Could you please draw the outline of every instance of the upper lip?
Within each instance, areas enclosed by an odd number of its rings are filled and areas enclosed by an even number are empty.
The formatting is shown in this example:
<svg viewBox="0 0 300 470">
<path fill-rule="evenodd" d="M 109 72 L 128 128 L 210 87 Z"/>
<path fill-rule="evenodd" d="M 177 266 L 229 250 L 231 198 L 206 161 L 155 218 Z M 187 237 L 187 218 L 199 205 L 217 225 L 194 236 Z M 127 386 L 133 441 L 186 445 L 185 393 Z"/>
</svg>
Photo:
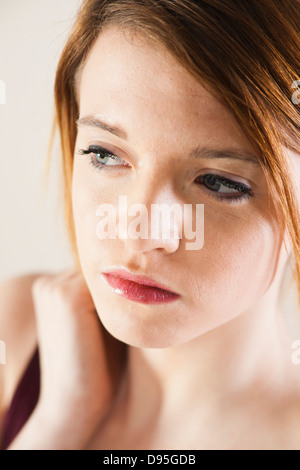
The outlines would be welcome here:
<svg viewBox="0 0 300 470">
<path fill-rule="evenodd" d="M 105 271 L 103 271 L 103 274 L 109 274 L 117 276 L 134 282 L 140 284 L 153 287 L 159 288 L 173 293 L 179 295 L 179 294 L 170 289 L 164 285 L 157 282 L 147 276 L 134 274 L 127 270 L 128 269 L 121 268 L 123 269 L 109 269 Z"/>
</svg>

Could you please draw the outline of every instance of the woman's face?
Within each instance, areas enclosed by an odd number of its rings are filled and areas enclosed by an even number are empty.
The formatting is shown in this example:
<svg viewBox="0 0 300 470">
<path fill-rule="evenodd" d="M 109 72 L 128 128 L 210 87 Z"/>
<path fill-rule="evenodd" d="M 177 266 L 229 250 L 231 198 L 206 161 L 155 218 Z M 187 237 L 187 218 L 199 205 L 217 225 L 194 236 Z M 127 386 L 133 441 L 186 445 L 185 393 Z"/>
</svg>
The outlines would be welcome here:
<svg viewBox="0 0 300 470">
<path fill-rule="evenodd" d="M 255 158 L 255 150 L 229 110 L 225 107 L 197 81 L 161 46 L 148 44 L 140 36 L 133 39 L 116 28 L 110 26 L 99 36 L 84 65 L 78 84 L 80 115 L 74 160 L 72 199 L 78 252 L 82 270 L 101 321 L 112 335 L 129 344 L 140 347 L 167 347 L 188 341 L 226 322 L 254 306 L 269 288 L 275 272 L 281 245 L 281 239 L 273 208 L 268 200 L 268 192 L 264 174 Z M 183 227 L 182 239 L 144 238 L 98 238 L 96 231 L 99 218 L 97 211 L 100 204 L 106 203 L 118 208 L 119 196 L 126 196 L 128 207 L 135 203 L 143 203 L 150 213 L 151 204 L 186 205 L 204 204 L 204 243 L 201 249 L 188 250 Z M 123 267 L 134 273 L 144 275 L 178 293 L 179 297 L 171 303 L 142 303 L 127 299 L 109 286 L 102 274 L 115 267 Z M 94 152 L 87 153 L 99 145 L 119 159 L 105 158 L 102 163 Z M 103 129 L 99 121 L 109 124 L 110 129 Z M 149 230 L 157 221 L 149 220 Z M 115 126 L 124 130 L 114 133 Z"/>
</svg>

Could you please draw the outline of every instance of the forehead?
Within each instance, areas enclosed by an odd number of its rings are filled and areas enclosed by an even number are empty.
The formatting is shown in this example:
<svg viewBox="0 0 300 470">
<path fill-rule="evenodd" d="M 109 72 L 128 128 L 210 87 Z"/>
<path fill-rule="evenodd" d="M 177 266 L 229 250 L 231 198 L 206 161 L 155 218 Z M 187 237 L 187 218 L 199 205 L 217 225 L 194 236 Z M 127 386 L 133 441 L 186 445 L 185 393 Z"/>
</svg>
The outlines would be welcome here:
<svg viewBox="0 0 300 470">
<path fill-rule="evenodd" d="M 208 99 L 213 98 L 162 45 L 155 41 L 126 29 L 122 30 L 115 26 L 109 26 L 99 35 L 93 46 L 83 67 L 82 80 L 92 79 L 95 86 L 100 79 L 102 87 L 107 86 L 110 90 L 127 91 L 133 87 L 138 91 L 154 91 L 171 97 L 175 94 L 181 96 L 193 95 L 201 93 L 202 97 Z M 104 73 L 101 77 L 97 76 L 97 69 L 101 69 Z"/>
<path fill-rule="evenodd" d="M 199 138 L 210 134 L 213 142 L 216 128 L 224 145 L 232 145 L 232 136 L 235 136 L 241 145 L 248 145 L 249 143 L 235 119 L 231 111 L 226 107 L 178 62 L 164 46 L 140 35 L 134 35 L 128 30 L 122 30 L 115 26 L 108 26 L 97 38 L 82 68 L 78 82 L 79 103 L 81 116 L 86 115 L 97 115 L 128 123 L 129 135 L 131 124 L 142 131 L 151 129 L 153 136 L 156 131 L 161 134 L 162 124 L 165 131 L 181 134 L 186 133 L 188 137 L 197 134 Z"/>
<path fill-rule="evenodd" d="M 210 93 L 161 45 L 149 39 L 137 34 L 133 35 L 130 30 L 122 30 L 117 27 L 109 26 L 98 37 L 93 46 L 83 67 L 80 79 L 79 95 L 88 99 L 89 86 L 92 86 L 94 91 L 102 95 L 106 93 L 124 95 L 129 93 L 132 98 L 140 99 L 144 102 L 152 102 L 155 97 L 160 100 L 185 104 L 189 110 L 196 97 L 201 99 L 202 104 L 221 106 L 216 98 Z"/>
</svg>

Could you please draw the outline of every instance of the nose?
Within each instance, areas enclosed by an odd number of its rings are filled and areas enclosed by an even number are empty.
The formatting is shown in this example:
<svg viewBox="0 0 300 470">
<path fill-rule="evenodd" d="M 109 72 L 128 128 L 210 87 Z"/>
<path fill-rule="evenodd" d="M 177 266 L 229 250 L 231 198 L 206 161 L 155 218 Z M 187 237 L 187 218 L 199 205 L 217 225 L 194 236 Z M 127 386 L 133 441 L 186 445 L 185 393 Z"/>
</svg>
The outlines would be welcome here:
<svg viewBox="0 0 300 470">
<path fill-rule="evenodd" d="M 148 184 L 141 183 L 130 191 L 127 196 L 124 196 L 121 204 L 119 198 L 119 237 L 124 240 L 125 247 L 137 252 L 147 252 L 153 250 L 160 250 L 167 254 L 170 254 L 178 250 L 182 234 L 182 217 L 183 209 L 172 187 L 165 185 L 161 187 L 148 180 Z"/>
</svg>

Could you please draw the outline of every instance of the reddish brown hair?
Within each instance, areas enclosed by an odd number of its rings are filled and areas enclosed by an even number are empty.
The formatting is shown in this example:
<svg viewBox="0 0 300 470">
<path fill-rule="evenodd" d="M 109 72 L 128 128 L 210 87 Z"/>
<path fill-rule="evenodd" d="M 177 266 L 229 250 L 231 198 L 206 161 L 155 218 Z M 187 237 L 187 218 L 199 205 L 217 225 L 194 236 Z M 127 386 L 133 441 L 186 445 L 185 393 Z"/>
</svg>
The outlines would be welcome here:
<svg viewBox="0 0 300 470">
<path fill-rule="evenodd" d="M 63 51 L 58 65 L 55 84 L 56 122 L 59 128 L 62 148 L 65 195 L 65 215 L 72 248 L 78 263 L 71 200 L 71 187 L 74 149 L 77 131 L 78 106 L 76 98 L 76 76 L 95 40 L 106 25 L 114 25 L 129 29 L 164 45 L 173 56 L 208 89 L 219 97 L 233 113 L 248 136 L 261 149 L 258 157 L 266 176 L 271 195 L 279 202 L 276 208 L 279 222 L 283 220 L 291 240 L 296 261 L 296 277 L 300 299 L 300 217 L 292 170 L 287 157 L 283 150 L 283 146 L 299 154 L 300 106 L 293 103 L 293 82 L 300 78 L 300 10 L 298 0 L 255 0 L 239 2 L 233 0 L 85 0 L 78 14 L 75 24 Z"/>
</svg>

